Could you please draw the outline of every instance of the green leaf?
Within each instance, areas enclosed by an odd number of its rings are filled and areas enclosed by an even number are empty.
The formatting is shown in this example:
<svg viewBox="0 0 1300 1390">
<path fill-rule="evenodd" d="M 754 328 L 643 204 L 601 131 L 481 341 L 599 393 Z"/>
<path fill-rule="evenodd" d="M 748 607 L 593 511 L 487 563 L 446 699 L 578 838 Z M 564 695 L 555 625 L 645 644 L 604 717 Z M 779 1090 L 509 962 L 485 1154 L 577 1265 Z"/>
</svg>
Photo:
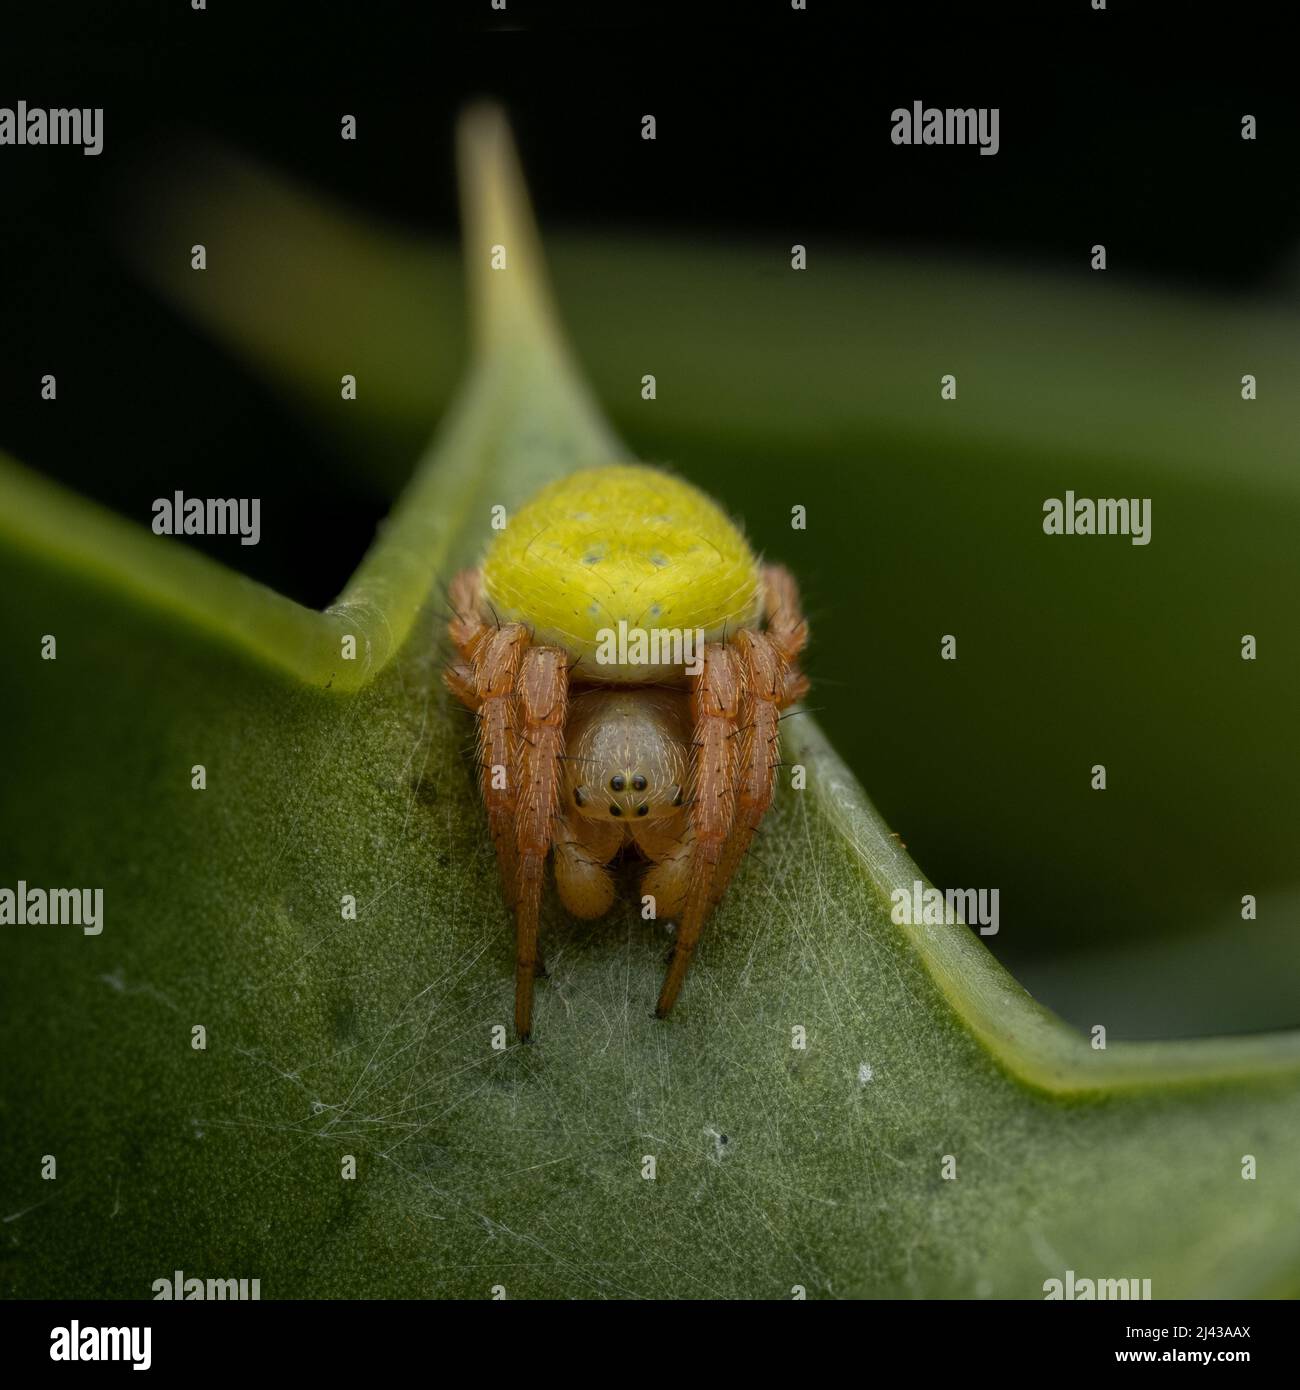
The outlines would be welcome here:
<svg viewBox="0 0 1300 1390">
<path fill-rule="evenodd" d="M 104 930 L 3 927 L 3 1287 L 8 1294 L 144 1296 L 171 1273 L 261 1278 L 263 1297 L 334 1296 L 599 1297 L 965 1296 L 1040 1297 L 1047 1277 L 1150 1277 L 1156 1296 L 1293 1294 L 1300 1285 L 1300 1041 L 1295 1034 L 1092 1047 L 1030 999 L 966 927 L 893 925 L 889 894 L 922 877 L 808 717 L 786 720 L 785 759 L 808 767 L 808 791 L 782 790 L 759 843 L 711 925 L 673 1017 L 651 1018 L 667 939 L 629 908 L 597 924 L 571 923 L 551 904 L 544 927 L 551 977 L 539 987 L 535 1044 L 492 1050 L 492 1028 L 511 1019 L 512 942 L 467 758 L 468 722 L 441 689 L 441 581 L 479 552 L 493 503 L 514 504 L 559 470 L 625 455 L 578 378 L 545 299 L 537 244 L 501 117 L 480 110 L 461 132 L 475 349 L 471 371 L 387 526 L 335 607 L 316 615 L 6 463 L 0 473 L 0 619 L 13 663 L 2 884 L 104 887 Z M 488 270 L 488 247 L 507 246 L 509 271 Z M 39 660 L 41 634 L 58 636 L 58 660 Z M 44 1154 L 57 1156 L 57 1180 L 41 1181 Z M 191 790 L 193 765 L 206 767 L 207 790 Z"/>
</svg>

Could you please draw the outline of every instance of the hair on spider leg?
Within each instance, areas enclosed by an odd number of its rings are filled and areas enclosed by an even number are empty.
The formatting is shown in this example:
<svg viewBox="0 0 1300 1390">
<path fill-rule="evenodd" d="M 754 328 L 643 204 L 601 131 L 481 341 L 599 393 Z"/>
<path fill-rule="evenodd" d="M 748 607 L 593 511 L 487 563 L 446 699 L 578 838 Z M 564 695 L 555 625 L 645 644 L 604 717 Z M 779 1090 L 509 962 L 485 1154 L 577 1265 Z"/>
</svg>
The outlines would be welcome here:
<svg viewBox="0 0 1300 1390">
<path fill-rule="evenodd" d="M 450 617 L 461 618 L 467 616 L 457 610 L 450 594 L 449 582 L 442 576 L 437 576 L 436 583 L 442 595 L 444 602 L 442 611 Z"/>
<path fill-rule="evenodd" d="M 447 690 L 446 694 L 451 697 L 451 707 L 460 711 L 477 721 L 481 723 L 485 716 L 484 712 L 486 701 L 482 701 L 477 707 L 472 708 L 466 705 L 460 700 L 452 695 L 452 691 Z"/>
<path fill-rule="evenodd" d="M 482 716 L 478 711 L 467 709 L 460 701 L 456 700 L 447 708 L 455 709 L 455 718 L 466 720 L 472 720 L 477 723 L 481 721 Z"/>
</svg>

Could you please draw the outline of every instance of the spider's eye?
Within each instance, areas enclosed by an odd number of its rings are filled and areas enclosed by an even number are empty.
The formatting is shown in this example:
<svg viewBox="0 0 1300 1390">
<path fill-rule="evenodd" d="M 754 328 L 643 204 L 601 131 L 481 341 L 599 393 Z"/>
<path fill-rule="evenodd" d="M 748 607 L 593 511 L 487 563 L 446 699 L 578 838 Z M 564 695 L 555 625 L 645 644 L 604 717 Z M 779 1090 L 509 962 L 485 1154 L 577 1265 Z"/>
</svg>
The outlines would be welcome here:
<svg viewBox="0 0 1300 1390">
<path fill-rule="evenodd" d="M 610 788 L 616 792 L 623 792 L 625 785 L 625 781 L 622 775 L 616 775 L 611 779 Z"/>
<path fill-rule="evenodd" d="M 644 791 L 647 786 L 647 780 L 642 774 L 635 774 L 632 779 L 632 785 L 635 790 Z"/>
<path fill-rule="evenodd" d="M 618 817 L 622 815 L 622 809 L 616 804 L 611 804 L 610 809 L 610 814 L 615 817 Z"/>
<path fill-rule="evenodd" d="M 683 792 L 681 788 L 679 788 L 672 805 L 680 807 L 683 803 Z"/>
<path fill-rule="evenodd" d="M 581 807 L 585 804 L 585 800 L 580 789 L 575 788 L 574 795 L 576 805 Z"/>
<path fill-rule="evenodd" d="M 648 813 L 648 805 L 642 804 L 637 809 L 637 816 L 646 816 Z"/>
</svg>

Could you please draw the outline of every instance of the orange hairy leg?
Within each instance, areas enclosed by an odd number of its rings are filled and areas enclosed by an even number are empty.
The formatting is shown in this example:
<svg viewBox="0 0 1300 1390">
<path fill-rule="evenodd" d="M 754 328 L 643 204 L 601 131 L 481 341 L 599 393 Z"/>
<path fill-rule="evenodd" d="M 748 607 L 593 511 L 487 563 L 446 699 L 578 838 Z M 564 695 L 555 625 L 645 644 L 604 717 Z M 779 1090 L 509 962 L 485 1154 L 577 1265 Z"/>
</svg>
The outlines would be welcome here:
<svg viewBox="0 0 1300 1390">
<path fill-rule="evenodd" d="M 722 897 L 772 800 L 776 769 L 779 765 L 779 713 L 807 692 L 808 681 L 793 663 L 807 641 L 807 625 L 800 610 L 796 584 L 786 570 L 770 566 L 764 570 L 765 615 L 769 625 L 766 631 L 741 630 L 732 639 L 740 661 L 742 689 L 737 770 L 737 802 L 734 826 L 713 881 L 712 899 L 715 903 Z"/>
<path fill-rule="evenodd" d="M 704 648 L 703 667 L 692 692 L 691 707 L 695 732 L 689 813 L 692 854 L 687 879 L 685 905 L 677 931 L 673 953 L 655 1011 L 663 1018 L 674 1005 L 712 901 L 712 883 L 734 820 L 736 731 L 738 727 L 741 689 L 739 662 L 733 648 L 713 642 Z"/>
<path fill-rule="evenodd" d="M 767 635 L 747 630 L 736 634 L 735 645 L 741 676 L 740 724 L 736 734 L 736 806 L 733 824 L 712 881 L 711 902 L 715 903 L 722 897 L 771 802 L 776 768 L 779 763 L 779 712 L 785 689 L 786 663 Z"/>
<path fill-rule="evenodd" d="M 770 804 L 779 756 L 779 711 L 801 698 L 809 684 L 795 663 L 808 638 L 794 579 L 782 567 L 770 566 L 763 569 L 765 631 L 739 630 L 726 647 L 706 647 L 704 668 L 692 698 L 695 733 L 693 794 L 687 838 L 691 854 L 682 920 L 657 1009 L 660 1018 L 672 1010 L 707 914 L 724 892 Z"/>
<path fill-rule="evenodd" d="M 556 813 L 567 701 L 567 655 L 555 647 L 533 647 L 523 624 L 492 625 L 481 620 L 481 586 L 478 571 L 466 570 L 457 575 L 449 591 L 454 614 L 448 628 L 461 658 L 444 673 L 447 686 L 478 715 L 480 784 L 507 900 L 516 917 L 516 1031 L 524 1041 L 530 1032 L 534 974 L 542 969 L 537 933 L 545 863 L 552 842 L 552 821 Z"/>
<path fill-rule="evenodd" d="M 568 693 L 567 654 L 557 647 L 528 647 L 520 660 L 517 681 L 518 732 L 514 783 L 519 788 L 516 815 L 516 980 L 515 1025 L 520 1041 L 527 1041 L 531 1030 L 534 977 L 539 965 L 537 934 L 546 860 L 550 850 L 559 803 L 560 774 Z"/>
<path fill-rule="evenodd" d="M 515 688 L 520 659 L 529 642 L 527 630 L 519 623 L 499 626 L 483 622 L 480 616 L 480 584 L 478 571 L 466 570 L 456 576 L 449 591 L 454 614 L 448 628 L 461 660 L 448 668 L 443 676 L 450 690 L 474 711 L 479 722 L 477 758 L 481 792 L 487 812 L 491 838 L 496 852 L 509 906 L 513 906 L 517 881 L 514 824 L 516 798 L 510 782 L 515 734 Z"/>
<path fill-rule="evenodd" d="M 808 626 L 801 609 L 797 585 L 789 571 L 780 566 L 765 566 L 762 572 L 764 596 L 765 635 L 788 665 L 782 703 L 783 708 L 793 703 L 807 693 L 809 682 L 795 664 L 808 639 Z"/>
</svg>

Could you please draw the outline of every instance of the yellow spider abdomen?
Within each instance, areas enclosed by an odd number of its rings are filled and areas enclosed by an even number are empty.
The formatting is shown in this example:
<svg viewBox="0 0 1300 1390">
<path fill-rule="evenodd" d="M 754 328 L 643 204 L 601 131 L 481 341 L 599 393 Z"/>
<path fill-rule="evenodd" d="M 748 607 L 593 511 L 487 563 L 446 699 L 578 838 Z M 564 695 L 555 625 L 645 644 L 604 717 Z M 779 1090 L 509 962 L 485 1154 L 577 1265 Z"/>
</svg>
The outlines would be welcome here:
<svg viewBox="0 0 1300 1390">
<path fill-rule="evenodd" d="M 482 565 L 483 593 L 499 621 L 527 624 L 536 643 L 563 647 L 577 659 L 576 679 L 623 682 L 661 681 L 681 674 L 683 665 L 662 660 L 609 660 L 620 627 L 634 639 L 616 647 L 636 658 L 635 633 L 649 633 L 664 642 L 650 649 L 662 656 L 668 652 L 668 634 L 701 634 L 704 641 L 720 640 L 724 632 L 756 625 L 762 613 L 759 562 L 738 527 L 700 490 L 658 468 L 621 464 L 580 470 L 549 484 L 512 517 L 490 547 Z"/>
</svg>

